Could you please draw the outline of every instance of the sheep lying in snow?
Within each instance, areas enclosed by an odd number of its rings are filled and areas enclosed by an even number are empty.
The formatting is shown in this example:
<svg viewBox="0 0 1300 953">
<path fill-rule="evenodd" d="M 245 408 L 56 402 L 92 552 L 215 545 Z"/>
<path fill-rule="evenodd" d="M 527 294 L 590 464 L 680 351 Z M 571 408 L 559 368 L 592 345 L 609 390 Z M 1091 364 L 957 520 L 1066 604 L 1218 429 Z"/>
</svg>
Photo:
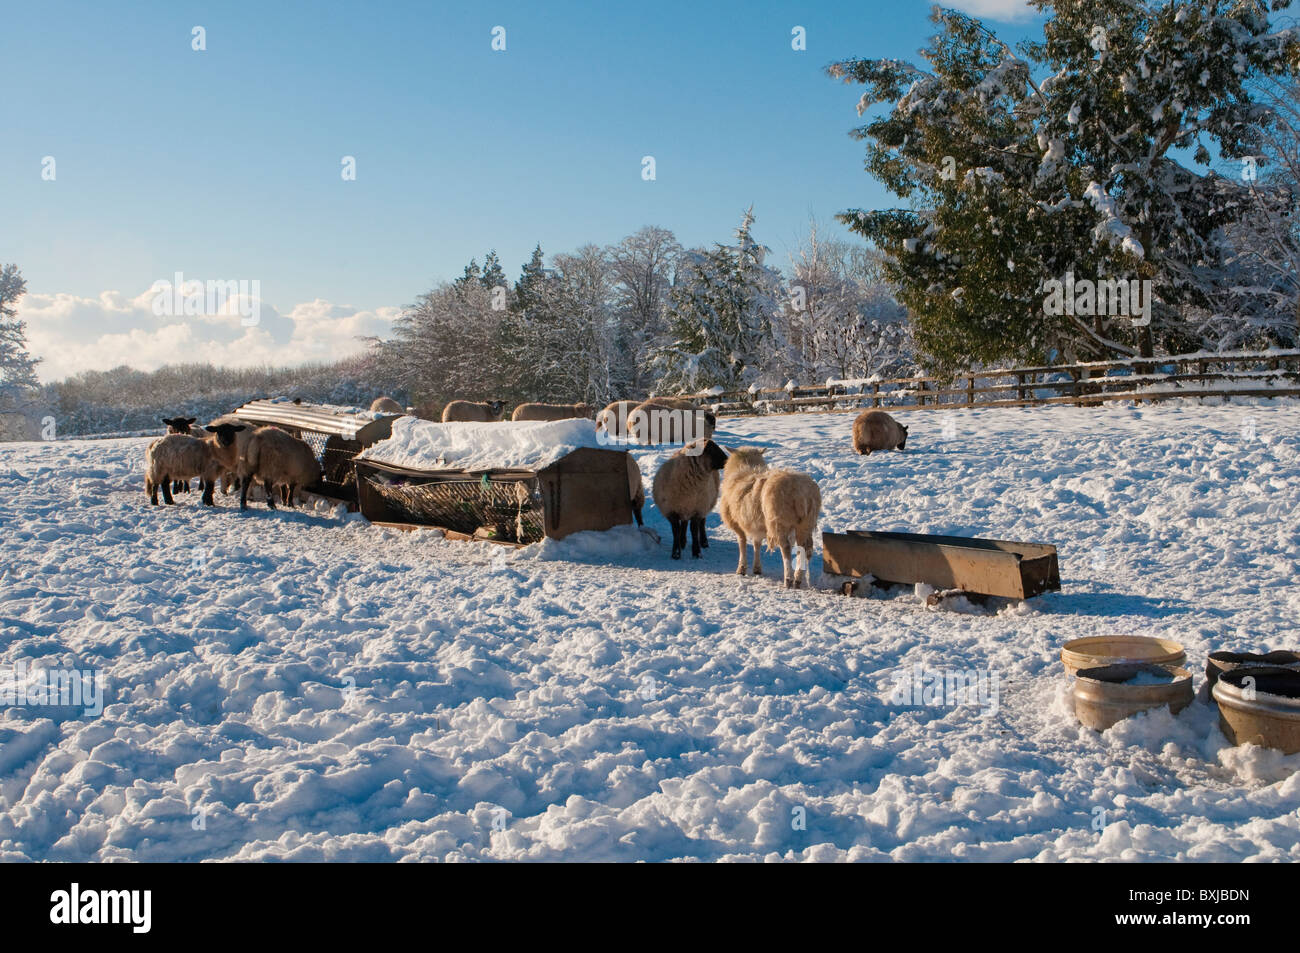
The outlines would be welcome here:
<svg viewBox="0 0 1300 953">
<path fill-rule="evenodd" d="M 698 409 L 689 401 L 675 398 L 653 398 L 638 405 L 627 418 L 627 429 L 636 439 L 638 443 L 649 444 L 672 443 L 684 443 L 711 438 L 716 427 L 716 417 L 712 412 Z"/>
<path fill-rule="evenodd" d="M 786 588 L 799 588 L 801 574 L 805 584 L 808 578 L 808 561 L 812 548 L 812 537 L 821 507 L 821 496 L 817 484 L 806 475 L 789 471 L 768 469 L 762 449 L 750 447 L 734 449 L 726 463 L 721 497 L 720 512 L 723 522 L 737 534 L 739 547 L 738 575 L 746 574 L 746 546 L 751 540 L 754 546 L 753 571 L 755 575 L 761 574 L 760 543 L 765 539 L 769 548 L 779 548 L 784 563 L 784 581 Z M 793 553 L 794 569 L 792 574 L 791 557 Z"/>
<path fill-rule="evenodd" d="M 380 396 L 375 399 L 370 406 L 369 410 L 374 413 L 395 414 L 405 414 L 405 409 L 402 405 L 392 398 L 387 396 Z"/>
<path fill-rule="evenodd" d="M 714 441 L 705 439 L 688 444 L 662 464 L 653 481 L 652 495 L 658 509 L 668 519 L 673 531 L 672 559 L 680 559 L 685 546 L 688 526 L 690 531 L 692 556 L 698 559 L 708 545 L 705 529 L 705 520 L 717 502 L 719 494 L 719 472 L 727 462 L 727 454 Z"/>
<path fill-rule="evenodd" d="M 516 407 L 512 415 L 512 421 L 552 421 L 577 418 L 592 418 L 595 412 L 595 408 L 585 403 L 569 404 L 525 403 Z"/>
<path fill-rule="evenodd" d="M 453 400 L 444 407 L 442 417 L 442 422 L 490 422 L 499 420 L 505 403 L 501 400 L 479 403 L 461 400 Z"/>
<path fill-rule="evenodd" d="M 254 431 L 240 460 L 239 473 L 241 484 L 241 509 L 246 509 L 249 486 L 256 479 L 261 481 L 265 490 L 267 507 L 274 510 L 274 487 L 288 487 L 283 499 L 292 508 L 295 489 L 311 486 L 319 482 L 323 471 L 310 444 L 275 427 L 266 426 Z"/>
<path fill-rule="evenodd" d="M 214 435 L 203 440 L 184 434 L 169 434 L 151 443 L 146 452 L 146 491 L 153 506 L 158 504 L 158 492 L 161 488 L 165 504 L 174 504 L 171 491 L 171 481 L 201 478 L 203 488 L 202 504 L 209 506 L 214 505 L 213 492 L 216 480 L 234 450 L 236 433 L 242 426 L 223 425 L 212 429 Z"/>
<path fill-rule="evenodd" d="M 859 414 L 853 424 L 853 447 L 858 454 L 869 454 L 873 451 L 893 449 L 904 450 L 909 428 L 901 425 L 886 412 L 878 410 L 866 410 Z"/>
</svg>

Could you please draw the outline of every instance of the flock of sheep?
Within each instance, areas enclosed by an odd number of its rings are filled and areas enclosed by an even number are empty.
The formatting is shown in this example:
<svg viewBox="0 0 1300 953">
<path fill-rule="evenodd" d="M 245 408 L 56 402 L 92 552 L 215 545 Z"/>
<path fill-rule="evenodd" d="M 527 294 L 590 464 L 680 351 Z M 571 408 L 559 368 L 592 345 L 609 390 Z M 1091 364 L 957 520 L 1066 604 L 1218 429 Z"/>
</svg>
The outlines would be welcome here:
<svg viewBox="0 0 1300 953">
<path fill-rule="evenodd" d="M 716 416 L 680 398 L 653 398 L 647 401 L 616 401 L 597 414 L 589 404 L 524 403 L 514 409 L 512 421 L 548 421 L 595 416 L 598 432 L 642 443 L 681 443 L 685 444 L 659 467 L 652 484 L 652 498 L 673 529 L 672 558 L 681 559 L 689 533 L 693 558 L 709 546 L 704 523 L 716 506 L 723 522 L 739 539 L 738 575 L 746 575 L 749 544 L 753 546 L 752 573 L 762 574 L 760 544 L 781 552 L 787 589 L 808 584 L 809 560 L 821 504 L 820 488 L 808 474 L 768 467 L 762 448 L 740 447 L 729 453 L 712 440 Z M 160 490 L 166 503 L 173 504 L 172 491 L 188 491 L 190 479 L 201 479 L 204 505 L 214 505 L 213 490 L 220 479 L 225 494 L 238 485 L 241 509 L 247 509 L 249 486 L 261 483 L 271 509 L 277 494 L 291 508 L 297 491 L 318 483 L 323 473 L 313 448 L 305 441 L 271 425 L 253 428 L 226 414 L 200 429 L 193 418 L 164 418 L 169 433 L 150 444 L 146 454 L 146 491 L 156 506 Z M 853 447 L 860 454 L 905 447 L 908 430 L 882 410 L 862 411 L 853 423 Z M 500 420 L 505 403 L 454 400 L 442 412 L 442 422 Z M 628 455 L 629 494 L 638 526 L 645 495 L 639 465 Z M 379 397 L 370 406 L 374 413 L 405 413 L 404 408 L 389 397 Z"/>
</svg>

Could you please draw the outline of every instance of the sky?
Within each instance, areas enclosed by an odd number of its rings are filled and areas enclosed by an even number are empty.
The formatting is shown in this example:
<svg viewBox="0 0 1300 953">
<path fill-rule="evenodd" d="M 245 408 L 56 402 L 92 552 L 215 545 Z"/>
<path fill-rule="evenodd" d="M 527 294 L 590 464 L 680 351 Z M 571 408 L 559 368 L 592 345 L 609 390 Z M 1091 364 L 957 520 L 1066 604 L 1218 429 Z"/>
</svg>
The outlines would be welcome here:
<svg viewBox="0 0 1300 953">
<path fill-rule="evenodd" d="M 90 369 L 200 361 L 240 365 L 336 359 L 359 350 L 358 335 L 385 335 L 401 307 L 494 247 L 512 279 L 538 242 L 547 254 L 614 242 L 648 224 L 666 227 L 687 247 L 727 241 L 746 207 L 754 206 L 756 235 L 783 264 L 813 217 L 829 232 L 848 235 L 832 218 L 846 208 L 888 207 L 892 198 L 862 170 L 863 145 L 850 138 L 861 88 L 827 78 L 826 65 L 851 56 L 914 58 L 933 31 L 927 2 L 498 3 L 50 2 L 6 5 L 0 51 L 7 123 L 0 141 L 0 261 L 17 263 L 29 285 L 19 310 L 45 382 Z M 256 324 L 237 312 L 189 315 L 158 307 L 158 287 L 179 273 L 188 281 L 244 281 L 257 310 Z M 998 33 L 1014 43 L 1038 18 L 1021 0 L 964 0 L 951 4 L 993 20 Z M 791 49 L 795 26 L 805 28 L 806 50 Z M 654 157 L 654 180 L 642 178 L 645 156 Z M 504 50 L 493 50 L 495 27 L 504 27 Z M 344 178 L 345 156 L 354 159 L 355 178 Z"/>
</svg>

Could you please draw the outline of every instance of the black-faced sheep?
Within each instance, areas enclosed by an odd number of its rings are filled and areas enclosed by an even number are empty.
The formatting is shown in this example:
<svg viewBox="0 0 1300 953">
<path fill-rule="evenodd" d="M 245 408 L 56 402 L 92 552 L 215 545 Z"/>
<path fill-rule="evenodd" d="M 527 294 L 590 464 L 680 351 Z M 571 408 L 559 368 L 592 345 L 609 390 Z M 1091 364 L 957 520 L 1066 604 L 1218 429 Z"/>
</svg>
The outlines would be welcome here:
<svg viewBox="0 0 1300 953">
<path fill-rule="evenodd" d="M 569 404 L 525 403 L 517 406 L 512 414 L 511 421 L 553 421 L 578 418 L 592 418 L 595 413 L 595 408 L 585 403 Z"/>
<path fill-rule="evenodd" d="M 203 492 L 202 503 L 209 506 L 214 504 L 212 492 L 220 467 L 209 442 L 184 434 L 169 434 L 151 443 L 146 452 L 145 488 L 152 505 L 158 505 L 158 491 L 162 492 L 164 502 L 171 506 L 174 502 L 171 490 L 175 481 L 188 481 L 196 477 L 202 480 Z"/>
<path fill-rule="evenodd" d="M 869 454 L 873 451 L 896 449 L 900 451 L 905 449 L 908 428 L 900 424 L 886 412 L 878 410 L 865 410 L 855 419 L 853 427 L 853 447 L 858 454 Z"/>
<path fill-rule="evenodd" d="M 658 509 L 669 521 L 673 534 L 672 558 L 680 559 L 685 546 L 688 526 L 690 531 L 692 556 L 698 559 L 708 545 L 705 529 L 706 518 L 716 505 L 719 495 L 719 472 L 727 462 L 727 455 L 713 440 L 701 440 L 685 446 L 662 464 L 652 483 L 652 495 Z"/>
<path fill-rule="evenodd" d="M 233 454 L 222 454 L 223 459 L 229 460 L 230 464 L 220 475 L 223 495 L 228 495 L 232 489 L 239 487 L 238 462 L 245 455 L 248 443 L 255 429 L 253 425 L 247 425 L 237 417 L 227 413 L 215 419 L 203 430 L 210 431 L 215 427 L 229 425 L 234 428 L 236 443 Z"/>
<path fill-rule="evenodd" d="M 500 400 L 479 403 L 461 400 L 453 400 L 444 407 L 442 415 L 442 422 L 490 422 L 499 420 L 505 403 Z"/>
<path fill-rule="evenodd" d="M 176 417 L 172 418 L 162 418 L 162 421 L 167 428 L 166 434 L 181 434 L 203 439 L 205 434 L 197 428 L 192 426 L 196 421 L 196 417 Z M 190 492 L 190 484 L 188 480 L 174 480 L 170 489 L 172 493 Z"/>
<path fill-rule="evenodd" d="M 801 579 L 806 583 L 813 542 L 812 537 L 821 507 L 821 495 L 817 484 L 807 475 L 789 471 L 768 469 L 760 448 L 740 448 L 732 451 L 725 467 L 720 507 L 721 520 L 738 536 L 739 558 L 737 574 L 744 575 L 746 571 L 747 544 L 752 541 L 754 547 L 753 573 L 761 575 L 760 545 L 765 539 L 769 548 L 778 548 L 783 558 L 785 587 L 799 588 Z M 793 573 L 791 563 L 792 554 L 794 558 Z"/>
<path fill-rule="evenodd" d="M 295 490 L 318 484 L 322 474 L 320 465 L 310 445 L 278 428 L 269 426 L 258 428 L 251 436 L 240 460 L 239 474 L 241 483 L 241 509 L 247 509 L 247 498 L 250 485 L 256 478 L 263 483 L 268 508 L 275 509 L 274 497 L 276 486 L 288 487 L 283 499 L 292 508 Z"/>
<path fill-rule="evenodd" d="M 369 410 L 374 413 L 391 414 L 405 414 L 405 409 L 402 405 L 392 398 L 387 396 L 380 396 L 375 399 L 370 406 Z"/>
</svg>

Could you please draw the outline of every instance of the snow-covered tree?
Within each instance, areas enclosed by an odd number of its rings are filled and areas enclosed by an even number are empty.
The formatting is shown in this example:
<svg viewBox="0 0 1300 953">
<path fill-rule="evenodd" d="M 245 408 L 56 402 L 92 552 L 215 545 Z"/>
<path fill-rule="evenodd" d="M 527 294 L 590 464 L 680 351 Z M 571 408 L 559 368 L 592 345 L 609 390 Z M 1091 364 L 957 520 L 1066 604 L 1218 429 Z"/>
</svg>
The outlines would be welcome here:
<svg viewBox="0 0 1300 953">
<path fill-rule="evenodd" d="M 631 372 L 625 393 L 640 393 L 649 389 L 652 382 L 643 370 L 652 352 L 666 343 L 668 297 L 682 249 L 671 231 L 648 225 L 610 248 L 607 252 L 621 337 L 621 346 L 631 358 Z"/>
<path fill-rule="evenodd" d="M 916 366 L 908 317 L 881 278 L 880 267 L 867 248 L 836 239 L 823 239 L 815 222 L 791 258 L 789 288 L 780 317 L 782 332 L 778 337 L 787 343 L 787 354 L 773 354 L 769 361 L 782 375 L 804 382 L 866 377 L 873 374 L 888 378 L 913 371 Z"/>
<path fill-rule="evenodd" d="M 15 304 L 26 293 L 26 284 L 15 264 L 0 265 L 0 412 L 17 412 L 26 408 L 33 398 L 38 383 L 35 367 L 38 362 L 27 351 L 25 322 L 18 318 Z"/>
<path fill-rule="evenodd" d="M 718 385 L 730 391 L 760 381 L 765 372 L 764 357 L 783 348 L 774 335 L 773 317 L 781 307 L 783 279 L 778 271 L 763 264 L 767 250 L 753 239 L 751 230 L 754 219 L 752 209 L 745 211 L 734 245 L 717 245 L 711 250 L 686 253 L 670 295 L 670 340 L 655 350 L 651 358 L 658 373 L 658 388 L 665 392 L 695 391 Z"/>
<path fill-rule="evenodd" d="M 1268 7 L 1256 0 L 1186 0 L 1174 4 L 1135 0 L 1030 0 L 1048 16 L 1041 41 L 1023 44 L 1019 56 L 974 18 L 948 9 L 933 12 L 940 31 L 923 52 L 928 69 L 897 60 L 850 60 L 831 65 L 830 74 L 867 86 L 858 110 L 890 106 L 854 133 L 867 142 L 867 168 L 910 207 L 883 211 L 849 211 L 840 219 L 886 252 L 886 274 L 912 315 L 917 339 L 933 367 L 952 369 L 973 361 L 1042 360 L 1054 351 L 1075 357 L 1153 352 L 1154 345 L 1182 349 L 1191 337 L 1183 310 L 1208 305 L 1218 270 L 1229 254 L 1224 231 L 1248 211 L 1241 183 L 1207 171 L 1195 173 L 1179 160 L 1209 166 L 1212 148 L 1231 161 L 1258 153 L 1264 112 L 1251 96 L 1252 82 L 1287 75 L 1295 66 L 1298 33 L 1270 25 Z M 1149 327 L 1110 314 L 1047 315 L 1044 284 L 1069 274 L 1096 279 L 1148 279 L 1154 283 L 1155 302 Z"/>
</svg>

